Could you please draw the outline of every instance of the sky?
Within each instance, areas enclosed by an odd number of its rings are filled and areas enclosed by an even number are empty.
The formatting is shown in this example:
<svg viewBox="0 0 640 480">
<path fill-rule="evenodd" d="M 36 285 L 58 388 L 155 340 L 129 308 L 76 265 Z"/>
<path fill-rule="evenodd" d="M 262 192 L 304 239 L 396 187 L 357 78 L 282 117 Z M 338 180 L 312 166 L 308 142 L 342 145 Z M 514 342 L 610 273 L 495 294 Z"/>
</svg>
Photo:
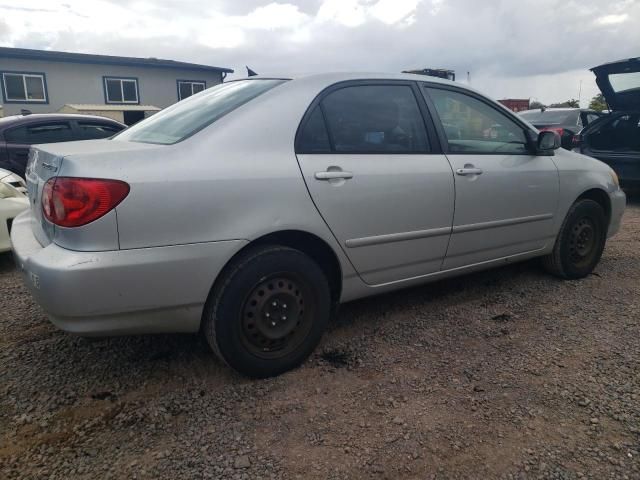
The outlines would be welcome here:
<svg viewBox="0 0 640 480">
<path fill-rule="evenodd" d="M 335 71 L 395 72 L 419 68 L 448 68 L 456 71 L 458 81 L 466 83 L 494 98 L 529 98 L 548 104 L 580 96 L 583 107 L 598 91 L 590 68 L 607 62 L 640 55 L 640 0 L 140 0 L 22 0 L 18 1 L 0 0 L 0 46 L 45 49 L 86 53 L 163 58 L 233 68 L 235 77 L 246 75 L 245 64 L 261 74 L 290 75 Z"/>
</svg>

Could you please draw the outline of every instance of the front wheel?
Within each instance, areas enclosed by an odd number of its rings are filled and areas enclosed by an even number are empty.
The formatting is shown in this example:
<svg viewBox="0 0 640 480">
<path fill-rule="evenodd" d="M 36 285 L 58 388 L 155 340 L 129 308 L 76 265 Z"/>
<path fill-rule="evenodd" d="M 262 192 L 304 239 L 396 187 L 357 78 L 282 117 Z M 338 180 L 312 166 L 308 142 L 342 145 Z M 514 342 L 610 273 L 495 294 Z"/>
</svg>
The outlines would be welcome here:
<svg viewBox="0 0 640 480">
<path fill-rule="evenodd" d="M 260 378 L 277 375 L 293 368 L 303 362 L 318 344 L 328 323 L 331 309 L 331 300 L 328 282 L 320 267 L 308 256 L 297 250 L 280 246 L 263 246 L 248 251 L 226 268 L 207 303 L 203 320 L 203 332 L 209 344 L 223 361 L 244 375 Z"/>
<path fill-rule="evenodd" d="M 565 279 L 577 279 L 582 278 L 590 274 L 599 262 L 606 242 L 607 228 L 606 216 L 602 206 L 593 200 L 583 199 L 573 204 L 567 215 L 556 240 L 553 251 L 542 259 L 544 268 L 552 274 Z"/>
</svg>

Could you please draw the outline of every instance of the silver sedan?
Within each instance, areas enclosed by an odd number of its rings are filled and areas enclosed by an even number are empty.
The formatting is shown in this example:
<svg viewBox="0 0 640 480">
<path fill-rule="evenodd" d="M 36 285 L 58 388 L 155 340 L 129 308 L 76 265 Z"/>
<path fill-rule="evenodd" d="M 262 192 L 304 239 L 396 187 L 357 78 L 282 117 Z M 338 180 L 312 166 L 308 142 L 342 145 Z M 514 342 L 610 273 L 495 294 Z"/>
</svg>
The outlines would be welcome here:
<svg viewBox="0 0 640 480">
<path fill-rule="evenodd" d="M 192 96 L 109 139 L 37 146 L 31 151 L 26 174 L 32 208 L 14 220 L 12 238 L 16 259 L 36 300 L 59 328 L 84 336 L 165 332 L 202 332 L 213 349 L 227 364 L 244 374 L 259 377 L 279 374 L 300 364 L 315 348 L 338 304 L 350 300 L 539 256 L 549 273 L 574 280 L 588 275 L 599 261 L 607 239 L 618 231 L 626 200 L 614 172 L 602 162 L 559 148 L 559 138 L 552 132 L 540 132 L 497 103 L 457 83 L 414 75 L 325 74 L 294 79 L 257 77 L 224 83 Z"/>
</svg>

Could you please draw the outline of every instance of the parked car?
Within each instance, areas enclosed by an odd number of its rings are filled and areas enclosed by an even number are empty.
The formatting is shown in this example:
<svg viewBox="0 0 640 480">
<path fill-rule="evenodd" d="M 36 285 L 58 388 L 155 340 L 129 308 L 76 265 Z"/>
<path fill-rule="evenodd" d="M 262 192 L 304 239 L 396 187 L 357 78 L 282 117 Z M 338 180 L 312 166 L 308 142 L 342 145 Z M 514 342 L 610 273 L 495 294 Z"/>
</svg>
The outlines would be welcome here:
<svg viewBox="0 0 640 480">
<path fill-rule="evenodd" d="M 543 108 L 524 111 L 517 113 L 523 118 L 541 131 L 549 131 L 556 132 L 561 138 L 561 144 L 564 149 L 572 149 L 572 142 L 574 135 L 592 122 L 600 118 L 601 114 L 593 110 L 576 108 Z"/>
<path fill-rule="evenodd" d="M 107 138 L 123 130 L 127 126 L 118 122 L 107 118 L 95 116 L 74 114 L 35 114 L 28 113 L 0 118 L 0 168 L 9 170 L 23 177 L 25 173 L 25 169 L 29 149 L 33 144 L 61 142 Z"/>
<path fill-rule="evenodd" d="M 616 171 L 624 188 L 636 190 L 640 188 L 640 57 L 602 65 L 592 69 L 596 77 L 596 81 L 611 109 L 610 114 L 584 128 L 573 140 L 574 151 L 594 157 L 608 164 Z"/>
<path fill-rule="evenodd" d="M 29 202 L 26 193 L 27 192 L 25 181 L 12 172 L 6 170 L 0 169 L 0 254 L 11 249 L 10 235 L 13 219 L 20 213 L 29 208 Z"/>
<path fill-rule="evenodd" d="M 278 374 L 299 365 L 317 345 L 337 304 L 350 300 L 539 256 L 548 270 L 561 278 L 576 279 L 588 275 L 599 261 L 607 238 L 618 231 L 626 200 L 613 171 L 602 162 L 562 149 L 554 132 L 537 132 L 519 117 L 470 88 L 444 80 L 407 74 L 391 75 L 327 74 L 290 79 L 256 77 L 222 83 L 178 103 L 107 140 L 36 146 L 30 156 L 27 179 L 32 208 L 15 220 L 11 236 L 17 261 L 36 300 L 59 328 L 85 336 L 161 332 L 202 332 L 215 352 L 230 366 L 247 375 L 261 377 Z M 485 138 L 483 131 L 497 124 L 509 134 L 503 139 Z M 453 139 L 446 136 L 451 119 L 460 127 Z"/>
</svg>

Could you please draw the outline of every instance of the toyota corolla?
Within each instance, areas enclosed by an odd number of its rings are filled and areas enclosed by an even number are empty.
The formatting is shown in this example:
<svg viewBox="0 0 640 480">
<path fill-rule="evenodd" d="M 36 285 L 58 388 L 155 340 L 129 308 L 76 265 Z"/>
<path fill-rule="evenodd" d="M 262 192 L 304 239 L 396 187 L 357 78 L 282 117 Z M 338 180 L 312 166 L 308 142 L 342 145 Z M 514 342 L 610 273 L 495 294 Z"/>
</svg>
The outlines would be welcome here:
<svg viewBox="0 0 640 480">
<path fill-rule="evenodd" d="M 31 209 L 15 219 L 11 233 L 15 256 L 33 296 L 59 328 L 84 336 L 168 332 L 201 332 L 222 360 L 245 375 L 260 377 L 275 375 L 297 366 L 314 350 L 338 304 L 354 299 L 540 256 L 547 271 L 566 280 L 587 276 L 599 262 L 607 238 L 618 231 L 626 200 L 610 167 L 594 159 L 559 148 L 559 138 L 554 132 L 543 132 L 476 91 L 453 82 L 413 75 L 324 74 L 293 79 L 252 77 L 215 86 L 174 105 L 110 139 L 35 146 L 31 151 L 26 173 Z M 484 134 L 498 124 L 495 135 Z"/>
</svg>

